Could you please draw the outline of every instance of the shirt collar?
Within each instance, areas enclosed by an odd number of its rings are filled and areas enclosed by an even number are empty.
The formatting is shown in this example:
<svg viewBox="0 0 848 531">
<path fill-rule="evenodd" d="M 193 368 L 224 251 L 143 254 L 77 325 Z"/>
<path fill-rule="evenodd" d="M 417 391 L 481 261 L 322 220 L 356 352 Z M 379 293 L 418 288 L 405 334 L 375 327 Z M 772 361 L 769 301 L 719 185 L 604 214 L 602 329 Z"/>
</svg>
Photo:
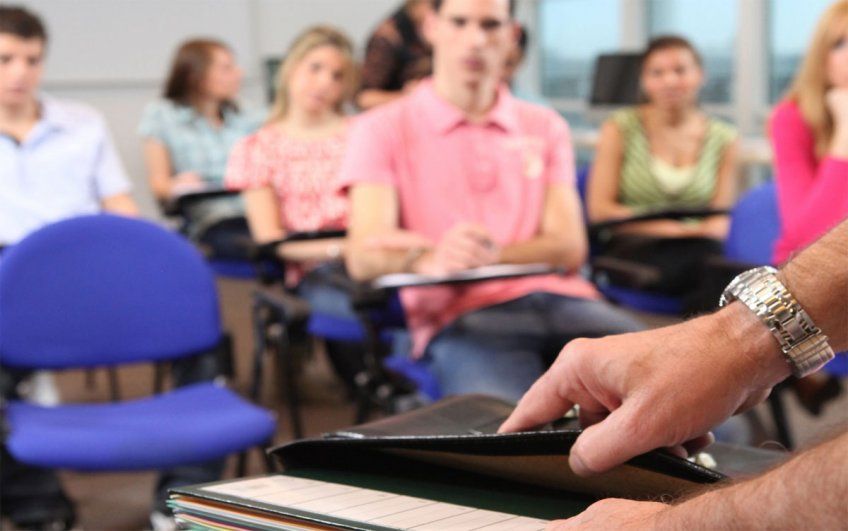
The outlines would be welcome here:
<svg viewBox="0 0 848 531">
<path fill-rule="evenodd" d="M 431 78 L 423 81 L 412 96 L 422 112 L 422 116 L 429 121 L 433 129 L 440 134 L 446 134 L 458 126 L 468 121 L 460 109 L 444 99 L 436 92 L 433 80 Z M 516 132 L 518 125 L 518 118 L 514 103 L 514 99 L 506 85 L 499 86 L 495 105 L 489 112 L 482 122 L 485 125 L 493 124 L 508 132 Z"/>
<path fill-rule="evenodd" d="M 70 129 L 77 125 L 78 121 L 69 111 L 54 99 L 42 94 L 39 100 L 41 107 L 41 116 L 40 120 L 48 129 Z"/>
</svg>

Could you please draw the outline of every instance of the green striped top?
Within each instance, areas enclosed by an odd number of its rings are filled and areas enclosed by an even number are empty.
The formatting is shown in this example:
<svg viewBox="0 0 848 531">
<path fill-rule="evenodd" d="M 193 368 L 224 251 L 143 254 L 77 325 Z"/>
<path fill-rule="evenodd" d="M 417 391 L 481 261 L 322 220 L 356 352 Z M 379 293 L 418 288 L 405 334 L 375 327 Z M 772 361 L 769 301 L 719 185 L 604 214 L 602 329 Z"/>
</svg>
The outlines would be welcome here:
<svg viewBox="0 0 848 531">
<path fill-rule="evenodd" d="M 649 142 L 636 107 L 616 111 L 611 118 L 622 134 L 624 146 L 622 164 L 620 172 L 618 201 L 622 204 L 640 210 L 654 210 L 671 207 L 685 207 L 698 208 L 708 206 L 713 198 L 723 154 L 726 147 L 737 139 L 738 134 L 732 126 L 710 117 L 699 160 L 687 171 L 681 172 L 651 154 Z M 672 187 L 667 185 L 667 178 L 671 173 L 678 182 Z"/>
</svg>

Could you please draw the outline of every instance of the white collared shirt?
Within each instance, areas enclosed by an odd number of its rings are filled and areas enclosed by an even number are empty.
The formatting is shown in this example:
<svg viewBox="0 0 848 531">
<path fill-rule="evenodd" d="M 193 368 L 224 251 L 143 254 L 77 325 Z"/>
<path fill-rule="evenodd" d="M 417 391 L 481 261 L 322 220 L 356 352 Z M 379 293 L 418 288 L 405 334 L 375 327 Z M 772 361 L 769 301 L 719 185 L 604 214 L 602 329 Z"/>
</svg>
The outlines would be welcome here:
<svg viewBox="0 0 848 531">
<path fill-rule="evenodd" d="M 84 105 L 42 97 L 42 117 L 21 144 L 8 135 L 0 134 L 0 244 L 13 244 L 44 225 L 68 218 L 101 211 L 101 200 L 129 192 L 131 185 L 113 144 L 104 120 L 98 112 Z"/>
</svg>

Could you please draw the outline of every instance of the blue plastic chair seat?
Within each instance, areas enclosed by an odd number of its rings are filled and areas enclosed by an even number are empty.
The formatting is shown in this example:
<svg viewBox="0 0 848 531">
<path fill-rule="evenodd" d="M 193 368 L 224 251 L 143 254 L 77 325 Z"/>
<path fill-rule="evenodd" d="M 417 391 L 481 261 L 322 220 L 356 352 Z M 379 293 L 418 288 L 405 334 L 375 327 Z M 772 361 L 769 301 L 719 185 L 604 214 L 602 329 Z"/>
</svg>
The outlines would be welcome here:
<svg viewBox="0 0 848 531">
<path fill-rule="evenodd" d="M 216 275 L 221 277 L 239 279 L 255 279 L 257 275 L 256 267 L 252 262 L 246 261 L 218 259 L 208 260 L 209 266 Z"/>
<path fill-rule="evenodd" d="M 682 299 L 665 295 L 630 289 L 611 285 L 605 286 L 598 286 L 599 290 L 609 299 L 621 305 L 641 311 L 651 313 L 673 315 L 680 315 L 683 311 L 683 304 Z"/>
<path fill-rule="evenodd" d="M 217 459 L 251 446 L 258 441 L 269 440 L 274 432 L 276 422 L 270 413 L 245 401 L 229 390 L 210 383 L 202 383 L 180 388 L 164 394 L 121 403 L 77 404 L 54 407 L 44 407 L 18 401 L 9 403 L 7 419 L 11 430 L 6 443 L 11 454 L 20 461 L 37 466 L 85 471 L 121 471 L 159 469 Z"/>
</svg>

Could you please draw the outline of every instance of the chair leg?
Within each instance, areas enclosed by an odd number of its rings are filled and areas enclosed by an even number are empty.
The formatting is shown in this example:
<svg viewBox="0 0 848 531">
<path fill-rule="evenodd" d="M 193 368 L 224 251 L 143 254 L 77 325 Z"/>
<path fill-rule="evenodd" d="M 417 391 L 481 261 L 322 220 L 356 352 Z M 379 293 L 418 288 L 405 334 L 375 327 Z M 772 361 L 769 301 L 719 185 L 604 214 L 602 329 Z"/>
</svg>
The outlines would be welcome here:
<svg viewBox="0 0 848 531">
<path fill-rule="evenodd" d="M 769 407 L 773 417 L 777 433 L 778 442 L 788 450 L 792 450 L 794 446 L 788 421 L 782 397 L 782 388 L 775 388 L 770 395 L 768 399 Z"/>
<path fill-rule="evenodd" d="M 107 370 L 108 375 L 110 384 L 110 394 L 112 402 L 118 402 L 120 399 L 120 393 L 119 382 L 118 378 L 117 369 L 113 367 L 109 367 Z"/>
<path fill-rule="evenodd" d="M 87 369 L 85 372 L 85 386 L 88 391 L 92 391 L 96 386 L 96 374 L 94 369 Z"/>
<path fill-rule="evenodd" d="M 275 342 L 277 345 L 277 354 L 281 357 L 284 364 L 286 397 L 288 402 L 293 436 L 297 439 L 303 438 L 303 425 L 300 408 L 299 394 L 297 384 L 297 367 L 295 354 L 290 347 L 291 345 L 288 339 L 288 334 L 285 327 L 282 323 L 278 323 L 279 329 L 275 331 Z"/>
<path fill-rule="evenodd" d="M 165 363 L 156 363 L 154 366 L 154 394 L 162 394 L 164 386 L 165 368 Z"/>
<path fill-rule="evenodd" d="M 241 478 L 245 476 L 247 471 L 247 466 L 248 450 L 238 453 L 236 471 L 236 477 Z"/>
<path fill-rule="evenodd" d="M 252 373 L 252 378 L 250 395 L 253 403 L 259 403 L 263 380 L 264 359 L 266 355 L 267 345 L 267 329 L 269 325 L 266 316 L 268 312 L 259 301 L 255 301 L 252 310 L 254 349 L 254 355 Z"/>
</svg>

